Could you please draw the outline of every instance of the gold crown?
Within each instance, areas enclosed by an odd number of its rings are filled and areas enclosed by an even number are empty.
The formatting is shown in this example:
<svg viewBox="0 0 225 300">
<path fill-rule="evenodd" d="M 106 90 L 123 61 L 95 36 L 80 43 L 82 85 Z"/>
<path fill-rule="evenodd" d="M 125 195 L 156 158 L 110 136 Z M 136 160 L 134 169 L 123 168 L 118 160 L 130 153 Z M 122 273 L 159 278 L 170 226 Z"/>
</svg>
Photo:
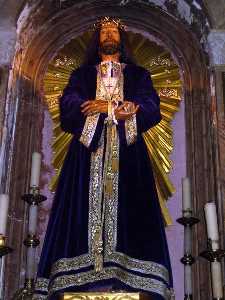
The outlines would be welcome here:
<svg viewBox="0 0 225 300">
<path fill-rule="evenodd" d="M 93 26 L 93 30 L 96 30 L 101 28 L 104 27 L 111 25 L 116 25 L 119 29 L 126 30 L 126 26 L 122 23 L 121 19 L 117 18 L 115 18 L 108 16 L 104 16 L 106 17 L 103 17 L 97 20 L 95 24 Z"/>
</svg>

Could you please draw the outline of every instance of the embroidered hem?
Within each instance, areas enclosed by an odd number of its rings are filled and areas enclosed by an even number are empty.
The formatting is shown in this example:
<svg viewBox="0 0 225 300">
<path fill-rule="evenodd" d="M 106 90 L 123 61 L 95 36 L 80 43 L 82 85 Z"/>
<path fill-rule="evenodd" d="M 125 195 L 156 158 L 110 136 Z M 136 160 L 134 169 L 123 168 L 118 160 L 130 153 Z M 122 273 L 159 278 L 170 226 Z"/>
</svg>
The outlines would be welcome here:
<svg viewBox="0 0 225 300">
<path fill-rule="evenodd" d="M 81 286 L 86 284 L 109 279 L 116 279 L 132 288 L 139 289 L 148 292 L 152 292 L 161 295 L 165 300 L 169 300 L 169 290 L 167 286 L 163 281 L 153 278 L 145 277 L 129 272 L 118 267 L 105 267 L 102 272 L 95 272 L 95 270 L 92 270 L 75 274 L 65 274 L 59 275 L 53 279 L 49 280 L 42 278 L 38 278 L 35 288 L 35 294 L 33 299 L 42 299 L 46 298 L 54 293 L 58 292 L 63 289 L 76 286 Z"/>
</svg>

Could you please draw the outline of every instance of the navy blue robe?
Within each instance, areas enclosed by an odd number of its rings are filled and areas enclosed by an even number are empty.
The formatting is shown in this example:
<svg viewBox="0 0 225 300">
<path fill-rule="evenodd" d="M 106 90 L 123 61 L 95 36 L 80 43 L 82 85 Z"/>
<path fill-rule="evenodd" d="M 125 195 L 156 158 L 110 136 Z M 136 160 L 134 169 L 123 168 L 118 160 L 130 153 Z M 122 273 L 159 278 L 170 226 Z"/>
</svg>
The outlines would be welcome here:
<svg viewBox="0 0 225 300">
<path fill-rule="evenodd" d="M 104 286 L 112 285 L 114 290 L 143 291 L 153 295 L 156 300 L 167 299 L 168 288 L 172 287 L 172 276 L 163 219 L 160 208 L 151 165 L 142 133 L 159 123 L 161 119 L 159 98 L 152 85 L 149 72 L 143 68 L 129 63 L 123 70 L 124 78 L 124 99 L 140 105 L 139 109 L 136 115 L 137 125 L 137 141 L 131 145 L 127 145 L 125 133 L 124 121 L 119 121 L 118 127 L 120 148 L 119 157 L 119 179 L 117 217 L 117 238 L 114 259 L 104 261 L 105 275 L 95 274 L 93 264 L 87 255 L 88 251 L 88 224 L 91 213 L 89 209 L 89 186 L 91 153 L 97 149 L 104 125 L 106 114 L 101 114 L 89 149 L 79 141 L 85 122 L 85 118 L 81 111 L 80 104 L 90 99 L 95 99 L 97 70 L 95 66 L 84 65 L 73 72 L 60 100 L 60 112 L 61 126 L 64 131 L 74 134 L 60 176 L 50 216 L 37 274 L 36 297 L 49 293 L 50 299 L 54 299 L 55 295 L 64 291 L 87 291 L 93 288 L 97 289 Z"/>
</svg>

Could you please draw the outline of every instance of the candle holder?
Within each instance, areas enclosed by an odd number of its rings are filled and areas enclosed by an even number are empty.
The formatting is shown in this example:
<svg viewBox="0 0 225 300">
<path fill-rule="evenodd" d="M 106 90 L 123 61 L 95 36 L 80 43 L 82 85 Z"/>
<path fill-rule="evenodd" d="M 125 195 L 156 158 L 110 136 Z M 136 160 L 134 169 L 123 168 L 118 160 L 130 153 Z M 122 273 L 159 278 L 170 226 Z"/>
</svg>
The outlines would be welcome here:
<svg viewBox="0 0 225 300">
<path fill-rule="evenodd" d="M 200 256 L 207 260 L 211 263 L 221 263 L 221 261 L 225 256 L 225 250 L 221 249 L 213 249 L 212 246 L 212 241 L 211 239 L 207 239 L 207 248 L 206 250 L 201 252 L 199 255 Z M 224 300 L 224 296 L 222 297 L 213 297 L 213 300 Z M 211 274 L 213 278 L 213 274 L 211 272 Z M 211 265 L 212 267 L 212 264 Z"/>
<path fill-rule="evenodd" d="M 211 239 L 207 239 L 207 249 L 198 255 L 206 259 L 210 262 L 218 261 L 220 262 L 225 255 L 225 250 L 221 249 L 212 249 L 212 241 Z"/>
<path fill-rule="evenodd" d="M 29 225 L 28 234 L 26 238 L 23 243 L 27 248 L 27 268 L 25 278 L 24 287 L 17 291 L 14 296 L 12 300 L 32 299 L 32 296 L 34 291 L 35 283 L 34 277 L 35 257 L 35 249 L 40 243 L 40 242 L 36 235 L 37 214 L 35 213 L 34 215 L 30 216 L 31 212 L 31 207 L 35 207 L 47 199 L 48 198 L 40 194 L 40 192 L 39 188 L 34 186 L 30 188 L 30 193 L 26 194 L 25 194 L 21 197 L 29 206 L 29 222 L 32 221 L 30 217 L 36 218 L 33 221 L 31 227 L 29 223 Z M 28 269 L 31 268 L 31 270 Z"/>
<path fill-rule="evenodd" d="M 24 194 L 21 198 L 30 205 L 37 205 L 46 200 L 47 198 L 44 196 L 40 194 L 40 192 L 39 188 L 34 186 L 30 188 L 30 193 L 26 194 Z"/>
<path fill-rule="evenodd" d="M 12 300 L 19 300 L 17 299 L 24 300 L 32 300 L 33 293 L 34 289 L 34 279 L 25 279 L 24 287 L 18 290 L 14 295 Z"/>
<path fill-rule="evenodd" d="M 2 235 L 0 235 L 0 257 L 1 257 L 8 254 L 9 253 L 13 251 L 13 249 L 6 245 L 6 237 Z"/>
<path fill-rule="evenodd" d="M 189 234 L 188 237 L 191 238 L 191 229 L 193 225 L 197 224 L 200 220 L 194 216 L 192 215 L 192 211 L 191 209 L 187 209 L 182 211 L 183 216 L 182 217 L 177 219 L 176 221 L 180 224 L 184 226 L 184 233 L 186 232 L 187 235 L 188 231 L 189 231 L 190 236 Z M 191 251 L 191 246 L 190 248 L 191 241 L 189 241 L 189 245 L 188 252 L 186 248 L 183 256 L 180 261 L 184 266 L 185 275 L 186 277 L 189 273 L 189 277 L 191 273 L 191 267 L 195 262 L 195 258 L 192 256 Z M 192 294 L 185 291 L 185 293 L 184 300 L 193 300 L 193 296 Z M 190 277 L 189 278 L 189 286 L 190 284 L 189 289 L 191 286 L 191 277 Z M 185 277 L 185 284 L 187 284 L 186 281 L 186 279 L 188 283 L 188 278 Z"/>
</svg>

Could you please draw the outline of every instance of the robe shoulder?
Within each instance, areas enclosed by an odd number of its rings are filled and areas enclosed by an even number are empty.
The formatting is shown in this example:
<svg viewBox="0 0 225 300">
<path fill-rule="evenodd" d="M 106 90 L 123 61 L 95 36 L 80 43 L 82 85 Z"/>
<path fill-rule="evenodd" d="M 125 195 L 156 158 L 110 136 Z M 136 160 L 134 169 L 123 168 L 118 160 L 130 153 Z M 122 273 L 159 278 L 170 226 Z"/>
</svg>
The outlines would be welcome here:
<svg viewBox="0 0 225 300">
<path fill-rule="evenodd" d="M 134 64 L 127 64 L 124 70 L 124 73 L 126 77 L 131 78 L 135 82 L 140 82 L 140 80 L 149 78 L 150 80 L 150 72 L 148 70 L 141 66 Z"/>
</svg>

